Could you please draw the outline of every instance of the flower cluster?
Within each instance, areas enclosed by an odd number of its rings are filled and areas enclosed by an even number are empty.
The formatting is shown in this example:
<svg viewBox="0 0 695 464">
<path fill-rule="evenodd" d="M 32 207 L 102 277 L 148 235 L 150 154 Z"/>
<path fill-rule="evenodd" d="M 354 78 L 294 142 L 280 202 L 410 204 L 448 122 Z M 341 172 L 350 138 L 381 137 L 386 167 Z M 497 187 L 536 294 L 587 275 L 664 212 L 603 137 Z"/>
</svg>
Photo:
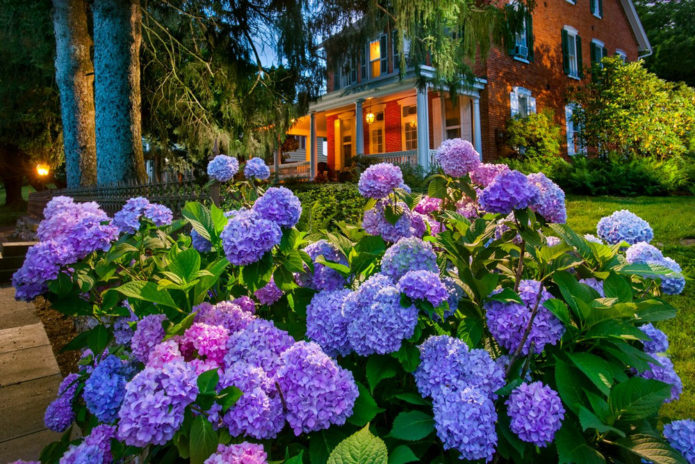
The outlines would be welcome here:
<svg viewBox="0 0 695 464">
<path fill-rule="evenodd" d="M 138 322 L 135 332 L 131 339 L 131 348 L 133 356 L 142 363 L 146 363 L 153 347 L 162 341 L 165 335 L 164 329 L 162 325 L 166 318 L 165 314 L 155 314 L 146 316 Z"/>
<path fill-rule="evenodd" d="M 261 259 L 263 255 L 280 242 L 282 235 L 279 225 L 273 221 L 264 218 L 253 210 L 241 210 L 232 216 L 221 234 L 222 244 L 225 254 L 230 262 L 235 265 L 248 265 Z"/>
<path fill-rule="evenodd" d="M 203 303 L 193 308 L 197 313 L 194 321 L 212 325 L 221 326 L 227 329 L 230 334 L 246 328 L 254 319 L 255 305 L 247 296 L 243 299 L 238 299 L 230 302 L 225 301 L 212 305 L 209 303 Z M 247 301 L 251 301 L 250 307 Z"/>
<path fill-rule="evenodd" d="M 171 210 L 165 206 L 159 204 L 151 203 L 145 198 L 141 197 L 135 197 L 128 200 L 121 210 L 114 214 L 113 224 L 118 227 L 120 232 L 130 234 L 137 232 L 140 227 L 140 221 L 143 217 L 148 219 L 158 226 L 169 225 L 173 219 L 173 214 Z"/>
<path fill-rule="evenodd" d="M 367 198 L 382 199 L 386 197 L 403 184 L 403 179 L 401 171 L 399 167 L 389 163 L 380 163 L 368 167 L 361 175 L 358 184 L 358 188 L 361 195 Z"/>
<path fill-rule="evenodd" d="M 665 333 L 655 327 L 650 323 L 648 323 L 639 327 L 641 331 L 650 338 L 647 340 L 642 340 L 644 351 L 651 354 L 667 352 L 669 345 L 668 339 Z"/>
<path fill-rule="evenodd" d="M 483 188 L 487 187 L 498 175 L 504 172 L 509 171 L 509 167 L 505 164 L 496 164 L 480 163 L 470 174 L 472 182 Z"/>
<path fill-rule="evenodd" d="M 309 273 L 309 268 L 305 265 L 306 271 L 297 275 L 297 281 L 300 285 L 311 288 L 315 290 L 336 290 L 344 287 L 346 280 L 339 272 L 315 261 L 320 255 L 327 261 L 344 265 L 348 264 L 346 257 L 339 249 L 324 239 L 322 239 L 305 247 L 304 251 L 310 256 L 313 262 L 313 273 Z"/>
<path fill-rule="evenodd" d="M 403 238 L 387 249 L 382 258 L 381 265 L 381 273 L 389 277 L 396 282 L 409 271 L 416 270 L 424 270 L 434 272 L 438 272 L 436 256 L 432 247 L 429 243 L 425 242 L 418 238 L 414 237 L 410 238 Z"/>
<path fill-rule="evenodd" d="M 683 272 L 680 266 L 675 260 L 668 257 L 664 257 L 660 250 L 646 242 L 639 242 L 630 246 L 625 252 L 625 256 L 628 263 L 659 265 L 677 273 Z M 664 293 L 672 295 L 679 294 L 683 291 L 685 285 L 685 281 L 684 277 L 673 277 L 652 275 L 652 279 L 661 278 L 661 288 Z"/>
<path fill-rule="evenodd" d="M 565 411 L 558 393 L 542 383 L 538 381 L 530 383 L 523 383 L 513 390 L 506 402 L 508 413 L 511 419 L 510 428 L 522 441 L 532 443 L 540 447 L 544 447 L 551 443 L 555 434 L 561 427 Z"/>
<path fill-rule="evenodd" d="M 115 420 L 125 394 L 125 386 L 134 371 L 125 362 L 116 356 L 110 354 L 96 366 L 85 383 L 83 397 L 87 408 L 100 422 L 111 423 Z"/>
<path fill-rule="evenodd" d="M 78 386 L 78 375 L 73 372 L 63 379 L 59 387 L 57 397 L 54 401 L 50 403 L 45 412 L 44 418 L 44 422 L 47 428 L 56 432 L 62 432 L 66 430 L 75 418 L 75 412 L 73 406 Z"/>
<path fill-rule="evenodd" d="M 411 212 L 404 202 L 397 202 L 394 208 L 393 202 L 389 200 L 379 200 L 373 208 L 365 211 L 363 218 L 363 227 L 368 234 L 380 236 L 387 242 L 395 242 L 402 238 L 412 237 L 413 236 L 420 237 L 426 232 L 425 219 L 427 217 L 416 212 Z M 396 209 L 400 215 L 394 224 L 388 221 L 387 216 L 387 208 L 395 213 Z"/>
<path fill-rule="evenodd" d="M 348 320 L 342 313 L 342 307 L 346 297 L 352 293 L 349 289 L 329 291 L 325 290 L 315 294 L 306 309 L 307 314 L 306 321 L 306 334 L 309 339 L 319 344 L 326 353 L 333 357 L 350 354 L 351 349 L 350 344 L 346 337 Z"/>
<path fill-rule="evenodd" d="M 264 450 L 262 445 L 245 442 L 239 444 L 225 445 L 220 444 L 215 453 L 205 460 L 203 464 L 267 464 L 267 455 Z"/>
<path fill-rule="evenodd" d="M 537 203 L 540 192 L 537 186 L 521 173 L 514 170 L 505 171 L 496 176 L 492 182 L 486 187 L 483 190 L 479 197 L 479 202 L 482 209 L 488 212 L 506 214 L 508 214 L 517 209 L 522 209 L 533 205 Z"/>
<path fill-rule="evenodd" d="M 282 227 L 290 228 L 294 226 L 299 220 L 302 210 L 301 204 L 299 200 L 292 191 L 284 187 L 271 187 L 266 191 L 264 195 L 258 198 L 253 205 L 253 210 L 263 219 L 271 221 Z"/>
<path fill-rule="evenodd" d="M 59 462 L 59 464 L 108 464 L 112 462 L 113 458 L 111 452 L 111 440 L 116 437 L 116 427 L 108 425 L 99 425 L 94 427 L 88 436 L 78 445 L 71 445 Z"/>
<path fill-rule="evenodd" d="M 209 361 L 218 366 L 222 365 L 226 352 L 226 347 L 229 336 L 229 332 L 223 325 L 213 325 L 201 322 L 196 322 L 185 331 L 179 342 L 179 348 L 181 353 L 185 359 L 192 359 L 197 355 L 201 359 Z"/>
<path fill-rule="evenodd" d="M 681 453 L 685 459 L 690 464 L 695 464 L 695 421 L 691 420 L 678 420 L 665 425 L 663 431 L 664 436 L 672 447 Z"/>
<path fill-rule="evenodd" d="M 408 271 L 398 282 L 398 290 L 413 300 L 426 300 L 436 308 L 441 304 L 448 299 L 448 291 L 444 284 L 436 273 L 425 270 Z"/>
<path fill-rule="evenodd" d="M 21 268 L 15 272 L 12 278 L 12 284 L 16 291 L 15 298 L 19 300 L 31 301 L 33 298 L 46 292 L 48 288 L 47 282 L 57 278 L 63 265 L 69 264 L 70 260 L 71 250 L 66 246 L 51 240 L 52 241 L 40 242 L 28 249 L 25 260 Z"/>
<path fill-rule="evenodd" d="M 194 229 L 191 232 L 191 237 L 192 245 L 198 252 L 202 253 L 206 253 L 211 251 L 212 245 L 210 241 L 201 235 Z"/>
<path fill-rule="evenodd" d="M 564 191 L 556 184 L 549 179 L 542 173 L 535 173 L 527 176 L 530 182 L 534 184 L 539 190 L 539 195 L 536 202 L 531 205 L 531 209 L 540 215 L 547 221 L 553 223 L 565 223 L 567 218 Z"/>
<path fill-rule="evenodd" d="M 270 169 L 265 163 L 263 159 L 255 157 L 248 160 L 244 168 L 244 173 L 245 177 L 249 179 L 254 178 L 261 180 L 267 180 L 270 176 Z"/>
<path fill-rule="evenodd" d="M 230 334 L 227 346 L 227 352 L 224 362 L 227 367 L 240 360 L 257 367 L 261 367 L 269 376 L 273 377 L 281 366 L 280 355 L 296 341 L 286 332 L 275 327 L 272 321 L 261 319 L 256 319 L 243 330 Z"/>
<path fill-rule="evenodd" d="M 440 146 L 436 155 L 436 160 L 446 174 L 452 177 L 462 177 L 475 170 L 480 164 L 480 156 L 470 142 L 459 138 L 445 140 Z"/>
<path fill-rule="evenodd" d="M 239 164 L 237 159 L 223 154 L 218 155 L 209 162 L 207 168 L 207 173 L 210 178 L 220 182 L 226 182 L 230 180 L 235 176 L 239 169 Z"/>
<path fill-rule="evenodd" d="M 604 241 L 610 244 L 616 244 L 624 241 L 630 244 L 635 244 L 639 242 L 650 242 L 653 237 L 653 233 L 652 229 L 648 223 L 633 213 L 627 210 L 619 210 L 606 217 L 600 219 L 597 225 L 597 235 Z"/>
<path fill-rule="evenodd" d="M 260 303 L 264 305 L 271 305 L 279 301 L 283 294 L 283 293 L 274 281 L 272 277 L 268 284 L 261 288 L 257 290 L 254 294 Z"/>
<path fill-rule="evenodd" d="M 437 211 L 441 210 L 443 202 L 441 199 L 427 196 L 423 196 L 418 203 L 414 209 L 414 211 L 423 214 L 427 215 Z"/>
<path fill-rule="evenodd" d="M 665 383 L 671 385 L 671 395 L 665 402 L 671 402 L 677 400 L 680 396 L 683 390 L 683 387 L 681 379 L 675 371 L 672 361 L 668 357 L 657 354 L 652 354 L 652 357 L 655 359 L 656 363 L 649 363 L 649 368 L 639 374 L 641 377 L 660 381 Z"/>
</svg>

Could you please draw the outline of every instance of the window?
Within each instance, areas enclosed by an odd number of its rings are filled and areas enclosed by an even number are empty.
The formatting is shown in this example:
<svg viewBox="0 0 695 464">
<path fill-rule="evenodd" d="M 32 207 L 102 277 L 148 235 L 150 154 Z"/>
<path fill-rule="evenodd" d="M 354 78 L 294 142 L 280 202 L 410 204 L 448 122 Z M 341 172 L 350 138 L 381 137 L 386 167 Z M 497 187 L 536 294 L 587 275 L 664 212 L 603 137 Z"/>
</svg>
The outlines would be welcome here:
<svg viewBox="0 0 695 464">
<path fill-rule="evenodd" d="M 627 56 L 626 52 L 620 49 L 617 49 L 616 51 L 616 55 L 625 63 L 627 62 Z"/>
<path fill-rule="evenodd" d="M 603 0 L 591 0 L 589 1 L 591 13 L 596 17 L 598 18 L 602 18 L 603 16 Z"/>
<path fill-rule="evenodd" d="M 417 110 L 416 105 L 408 105 L 402 107 L 402 116 L 401 120 L 402 124 L 403 142 L 404 150 L 413 150 L 417 149 Z"/>
<path fill-rule="evenodd" d="M 444 97 L 445 106 L 444 104 L 445 112 L 445 127 L 446 139 L 461 138 L 460 108 L 458 96 L 454 102 L 450 97 Z"/>
<path fill-rule="evenodd" d="M 379 39 L 370 42 L 368 47 L 369 57 L 370 77 L 375 78 L 387 73 L 388 71 L 388 52 L 386 36 L 382 35 Z"/>
<path fill-rule="evenodd" d="M 603 42 L 596 39 L 592 39 L 590 46 L 590 50 L 591 62 L 592 66 L 597 65 L 601 67 L 603 66 L 601 62 L 604 57 L 607 56 L 607 50 Z"/>
<path fill-rule="evenodd" d="M 352 152 L 352 135 L 344 135 L 342 138 L 342 149 L 343 161 L 344 165 L 349 165 L 351 160 Z"/>
<path fill-rule="evenodd" d="M 568 156 L 572 156 L 583 153 L 585 151 L 581 140 L 581 127 L 574 119 L 577 106 L 575 103 L 571 103 L 565 106 L 566 130 Z"/>
<path fill-rule="evenodd" d="M 375 119 L 373 123 L 369 124 L 369 135 L 370 153 L 384 153 L 384 111 L 380 111 L 375 113 Z"/>
<path fill-rule="evenodd" d="M 581 39 L 578 34 L 576 29 L 566 25 L 562 30 L 561 40 L 563 60 L 564 73 L 573 78 L 580 79 L 582 76 L 582 54 Z"/>
<path fill-rule="evenodd" d="M 533 38 L 532 15 L 524 7 L 515 0 L 510 3 L 511 8 L 522 14 L 520 29 L 515 33 L 515 42 L 513 47 L 510 51 L 510 55 L 520 61 L 528 62 L 533 60 Z M 525 10 L 521 13 L 520 11 L 521 7 Z"/>
<path fill-rule="evenodd" d="M 531 91 L 522 87 L 514 87 L 513 91 L 510 94 L 511 116 L 514 117 L 525 117 L 532 113 L 536 113 L 536 101 Z"/>
</svg>

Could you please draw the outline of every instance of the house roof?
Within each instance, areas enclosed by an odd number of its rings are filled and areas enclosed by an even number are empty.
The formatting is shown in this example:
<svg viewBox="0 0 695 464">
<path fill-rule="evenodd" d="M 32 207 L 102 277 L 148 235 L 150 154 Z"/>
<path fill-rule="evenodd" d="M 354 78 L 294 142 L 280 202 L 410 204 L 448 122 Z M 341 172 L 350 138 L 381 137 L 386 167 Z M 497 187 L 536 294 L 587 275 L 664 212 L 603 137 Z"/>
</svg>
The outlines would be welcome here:
<svg viewBox="0 0 695 464">
<path fill-rule="evenodd" d="M 620 0 L 636 39 L 638 43 L 638 49 L 640 53 L 640 57 L 645 57 L 651 55 L 652 51 L 652 48 L 646 33 L 638 15 L 632 0 Z"/>
</svg>

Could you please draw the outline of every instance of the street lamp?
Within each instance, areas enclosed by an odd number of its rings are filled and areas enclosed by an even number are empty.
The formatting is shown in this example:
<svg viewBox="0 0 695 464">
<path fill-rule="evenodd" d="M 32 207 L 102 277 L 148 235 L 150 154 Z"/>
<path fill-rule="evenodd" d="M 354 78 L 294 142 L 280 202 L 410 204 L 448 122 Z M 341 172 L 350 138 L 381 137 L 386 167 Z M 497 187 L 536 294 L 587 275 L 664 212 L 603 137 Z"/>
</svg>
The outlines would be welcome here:
<svg viewBox="0 0 695 464">
<path fill-rule="evenodd" d="M 50 171 L 50 169 L 48 165 L 41 163 L 36 166 L 36 171 L 39 177 L 45 177 L 49 175 Z"/>
</svg>

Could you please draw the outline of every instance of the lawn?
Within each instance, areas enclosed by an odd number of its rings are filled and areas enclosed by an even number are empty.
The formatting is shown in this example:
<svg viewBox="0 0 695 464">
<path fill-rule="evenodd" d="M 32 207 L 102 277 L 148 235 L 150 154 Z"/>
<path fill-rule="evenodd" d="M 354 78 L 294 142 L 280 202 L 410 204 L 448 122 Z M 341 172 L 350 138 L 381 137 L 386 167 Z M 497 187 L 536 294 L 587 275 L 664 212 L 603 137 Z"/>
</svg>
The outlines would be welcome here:
<svg viewBox="0 0 695 464">
<path fill-rule="evenodd" d="M 695 279 L 695 219 L 695 197 L 586 197 L 575 196 L 567 198 L 568 222 L 578 233 L 596 233 L 596 224 L 600 218 L 620 209 L 628 209 L 649 222 L 653 229 L 655 237 L 653 241 L 664 253 L 677 261 L 682 267 L 687 279 L 685 290 L 682 295 L 667 297 L 668 301 L 680 310 L 675 319 L 657 324 L 668 335 L 670 342 L 669 354 L 684 384 L 684 391 L 679 401 L 664 406 L 662 413 L 668 418 L 678 419 L 695 417 Z"/>
</svg>

